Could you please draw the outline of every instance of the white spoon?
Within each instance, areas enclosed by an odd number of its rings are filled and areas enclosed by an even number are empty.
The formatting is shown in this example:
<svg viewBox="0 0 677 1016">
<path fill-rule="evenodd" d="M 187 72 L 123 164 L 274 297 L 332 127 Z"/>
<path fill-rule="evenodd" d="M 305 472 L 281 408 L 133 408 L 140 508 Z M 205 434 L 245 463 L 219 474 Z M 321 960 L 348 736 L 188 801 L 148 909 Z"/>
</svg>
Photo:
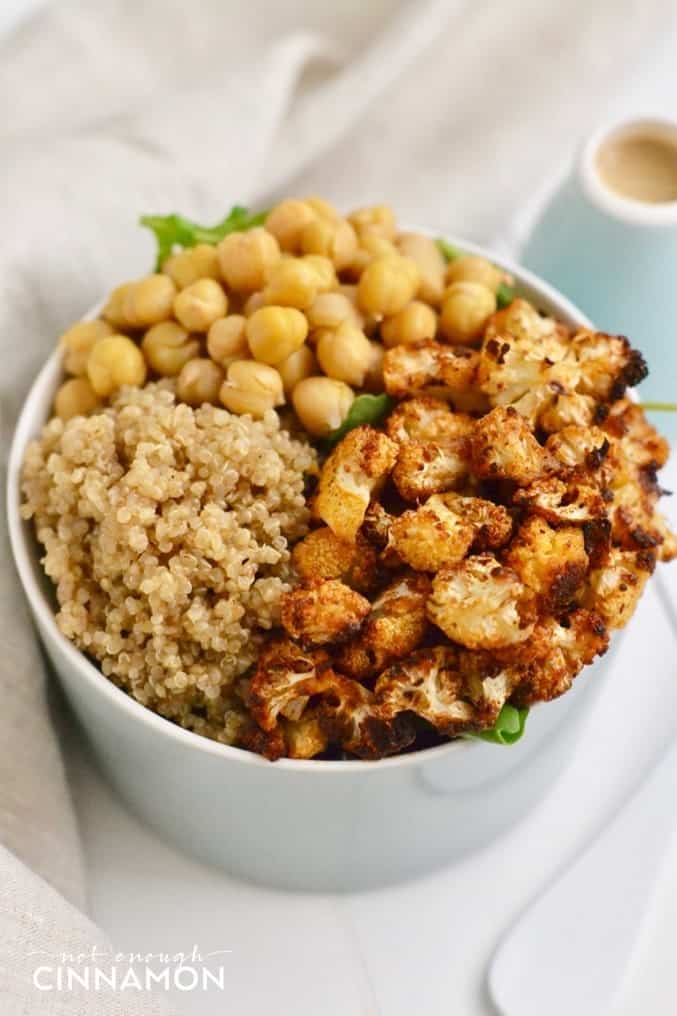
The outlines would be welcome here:
<svg viewBox="0 0 677 1016">
<path fill-rule="evenodd" d="M 509 932 L 492 959 L 488 980 L 490 994 L 501 1016 L 605 1016 L 619 996 L 646 911 L 677 822 L 674 805 L 677 782 L 677 744 L 664 753 L 634 795 L 590 846 L 534 901 Z"/>
</svg>

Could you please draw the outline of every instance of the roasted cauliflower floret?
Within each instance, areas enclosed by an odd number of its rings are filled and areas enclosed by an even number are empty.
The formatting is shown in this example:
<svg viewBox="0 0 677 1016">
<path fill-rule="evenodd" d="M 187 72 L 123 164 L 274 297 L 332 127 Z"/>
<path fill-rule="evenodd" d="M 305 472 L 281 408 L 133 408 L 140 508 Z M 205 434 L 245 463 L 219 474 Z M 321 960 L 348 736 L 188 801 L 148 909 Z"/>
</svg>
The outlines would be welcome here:
<svg viewBox="0 0 677 1016">
<path fill-rule="evenodd" d="M 431 495 L 460 487 L 468 475 L 470 467 L 469 442 L 467 438 L 456 438 L 443 445 L 411 441 L 400 448 L 396 465 L 393 471 L 393 480 L 402 498 L 408 501 L 419 501 Z"/>
<path fill-rule="evenodd" d="M 641 406 L 627 399 L 623 399 L 612 406 L 601 428 L 615 441 L 619 443 L 624 456 L 636 466 L 660 468 L 666 464 L 670 453 L 669 442 L 659 434 L 648 420 Z"/>
<path fill-rule="evenodd" d="M 433 340 L 424 340 L 407 345 L 399 345 L 386 351 L 383 362 L 383 374 L 385 387 L 388 394 L 397 398 L 426 391 L 441 398 L 454 400 L 454 395 L 470 390 L 474 386 L 479 357 L 478 352 L 462 347 L 449 347 Z"/>
<path fill-rule="evenodd" d="M 392 521 L 390 533 L 390 544 L 400 558 L 417 571 L 437 572 L 442 567 L 459 562 L 464 558 L 473 542 L 475 530 L 471 523 L 446 505 L 442 495 L 435 495 L 418 509 L 407 511 Z"/>
<path fill-rule="evenodd" d="M 281 719 L 280 723 L 288 757 L 299 759 L 313 758 L 327 749 L 329 741 L 328 735 L 322 724 L 321 711 L 317 708 L 310 708 L 305 710 L 298 720 Z"/>
<path fill-rule="evenodd" d="M 614 547 L 609 553 L 606 564 L 590 573 L 589 583 L 583 603 L 602 617 L 609 628 L 622 628 L 627 624 L 634 612 L 647 580 L 654 570 L 655 556 L 651 551 L 630 552 Z"/>
<path fill-rule="evenodd" d="M 375 694 L 383 715 L 390 717 L 409 711 L 428 721 L 441 733 L 451 737 L 472 725 L 474 717 L 474 711 L 471 703 L 463 698 L 463 679 L 456 667 L 457 655 L 453 648 L 440 646 L 419 651 L 400 661 L 381 674 L 375 685 Z"/>
<path fill-rule="evenodd" d="M 544 469 L 545 452 L 534 436 L 527 422 L 514 408 L 498 406 L 477 422 L 471 440 L 472 471 L 483 478 L 512 480 L 522 486 L 526 486 L 538 477 Z"/>
<path fill-rule="evenodd" d="M 598 488 L 573 474 L 565 480 L 557 476 L 537 480 L 525 488 L 518 490 L 514 497 L 515 503 L 555 524 L 562 523 L 580 524 L 596 519 L 606 517 L 606 504 Z"/>
<path fill-rule="evenodd" d="M 575 599 L 586 576 L 589 565 L 582 528 L 572 526 L 552 527 L 543 519 L 533 515 L 522 524 L 504 556 L 504 563 L 515 571 L 523 583 L 535 593 L 543 610 L 560 612 Z"/>
<path fill-rule="evenodd" d="M 379 759 L 407 748 L 415 739 L 416 731 L 410 716 L 384 716 L 372 691 L 352 679 L 336 674 L 331 685 L 327 690 L 319 707 L 322 725 L 331 740 L 340 743 L 345 750 L 362 758 Z"/>
<path fill-rule="evenodd" d="M 281 599 L 281 622 L 287 633 L 307 649 L 327 644 L 345 641 L 359 630 L 364 619 L 370 613 L 371 605 L 367 599 L 338 580 L 313 580 L 283 595 Z"/>
<path fill-rule="evenodd" d="M 339 539 L 329 527 L 324 526 L 310 532 L 292 550 L 292 563 L 297 573 L 303 580 L 324 579 L 338 579 L 352 588 L 363 593 L 368 592 L 374 588 L 378 580 L 378 554 L 365 537 L 358 533 L 354 542 L 346 542 Z"/>
<path fill-rule="evenodd" d="M 593 426 L 578 426 L 570 425 L 549 436 L 545 446 L 546 455 L 551 459 L 549 466 L 554 470 L 577 468 L 593 470 L 598 470 L 609 453 L 610 445 L 608 437 L 600 428 Z"/>
<path fill-rule="evenodd" d="M 485 553 L 467 558 L 457 565 L 441 569 L 433 579 L 431 599 L 427 603 L 428 616 L 451 640 L 471 649 L 495 649 L 523 641 L 529 637 L 534 625 L 534 595 L 513 570 L 502 565 L 493 555 Z"/>
<path fill-rule="evenodd" d="M 276 730 L 280 715 L 293 720 L 299 720 L 310 696 L 322 691 L 331 675 L 328 654 L 322 650 L 312 652 L 304 651 L 296 644 L 286 639 L 275 639 L 263 648 L 258 660 L 257 669 L 250 682 L 246 696 L 253 717 L 264 731 Z"/>
<path fill-rule="evenodd" d="M 470 436 L 474 425 L 474 419 L 467 414 L 453 412 L 446 403 L 438 399 L 426 396 L 407 399 L 396 406 L 386 421 L 386 431 L 389 437 L 401 444 L 411 441 L 430 442 L 443 444 L 452 439 Z"/>
<path fill-rule="evenodd" d="M 519 678 L 511 698 L 517 704 L 523 706 L 556 698 L 568 690 L 581 669 L 607 650 L 609 638 L 603 620 L 598 614 L 586 609 L 578 609 L 560 622 L 552 616 L 539 623 L 531 639 L 517 650 L 523 654 L 523 660 L 516 668 Z"/>
<path fill-rule="evenodd" d="M 379 490 L 394 467 L 398 451 L 398 445 L 384 434 L 368 426 L 359 426 L 349 432 L 332 452 L 323 466 L 313 507 L 314 513 L 328 525 L 339 539 L 350 542 L 355 540 L 356 535 L 364 520 L 366 511 L 371 499 Z"/>
<path fill-rule="evenodd" d="M 578 365 L 580 375 L 575 390 L 581 394 L 589 395 L 600 401 L 614 401 L 623 395 L 627 387 L 637 385 L 647 376 L 648 370 L 645 362 L 640 352 L 633 349 L 625 337 L 610 335 L 585 329 L 578 332 L 571 340 L 571 353 Z"/>
<path fill-rule="evenodd" d="M 479 497 L 466 496 L 449 492 L 440 496 L 445 506 L 471 525 L 474 531 L 472 546 L 473 551 L 481 551 L 500 547 L 507 542 L 511 535 L 513 525 L 511 516 L 506 508 Z"/>
<path fill-rule="evenodd" d="M 357 637 L 341 647 L 337 657 L 337 669 L 363 681 L 378 673 L 393 660 L 408 655 L 421 643 L 428 626 L 425 605 L 431 589 L 429 579 L 422 575 L 410 575 L 396 579 L 376 600 Z"/>
<path fill-rule="evenodd" d="M 585 427 L 592 425 L 596 418 L 598 404 L 592 396 L 579 394 L 575 392 L 567 393 L 557 392 L 549 404 L 541 414 L 539 420 L 539 426 L 548 433 L 554 433 L 568 426 Z"/>
</svg>

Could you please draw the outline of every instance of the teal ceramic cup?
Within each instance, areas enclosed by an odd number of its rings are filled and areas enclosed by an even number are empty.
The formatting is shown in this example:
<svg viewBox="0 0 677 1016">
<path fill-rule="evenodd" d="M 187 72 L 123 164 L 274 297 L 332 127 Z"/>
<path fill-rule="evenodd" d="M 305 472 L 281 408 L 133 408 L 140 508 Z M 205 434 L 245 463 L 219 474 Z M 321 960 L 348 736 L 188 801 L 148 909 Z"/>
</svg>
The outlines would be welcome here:
<svg viewBox="0 0 677 1016">
<path fill-rule="evenodd" d="M 573 170 L 539 217 L 522 251 L 521 262 L 567 295 L 603 331 L 626 334 L 646 358 L 651 373 L 639 388 L 640 401 L 677 403 L 677 200 L 650 202 L 627 197 L 608 187 L 600 173 L 598 155 L 603 145 L 620 140 L 651 139 L 673 146 L 677 159 L 677 123 L 662 119 L 636 119 L 601 128 L 584 144 Z M 652 413 L 653 423 L 677 443 L 677 413 Z"/>
</svg>

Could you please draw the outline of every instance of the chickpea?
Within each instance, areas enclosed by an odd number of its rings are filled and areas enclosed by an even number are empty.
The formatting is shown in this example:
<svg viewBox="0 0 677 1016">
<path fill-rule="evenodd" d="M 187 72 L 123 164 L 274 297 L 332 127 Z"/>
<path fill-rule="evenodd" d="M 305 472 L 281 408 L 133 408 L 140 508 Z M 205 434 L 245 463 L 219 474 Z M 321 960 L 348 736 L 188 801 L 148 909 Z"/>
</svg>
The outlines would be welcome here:
<svg viewBox="0 0 677 1016">
<path fill-rule="evenodd" d="M 256 418 L 264 417 L 265 413 L 284 403 L 283 383 L 279 372 L 269 365 L 248 360 L 233 362 L 228 368 L 227 379 L 220 388 L 219 398 L 226 409 L 239 415 L 248 414 Z"/>
<path fill-rule="evenodd" d="M 302 261 L 310 265 L 316 273 L 317 277 L 317 288 L 319 293 L 328 292 L 334 289 L 338 285 L 338 281 L 333 263 L 330 259 L 322 255 L 316 254 L 307 254 L 303 256 Z"/>
<path fill-rule="evenodd" d="M 178 375 L 176 386 L 177 399 L 194 407 L 198 407 L 205 403 L 215 404 L 218 399 L 219 391 L 224 379 L 224 370 L 210 359 L 197 357 L 186 362 Z"/>
<path fill-rule="evenodd" d="M 313 436 L 322 437 L 337 429 L 346 419 L 354 398 L 351 388 L 345 382 L 326 377 L 319 376 L 305 378 L 297 384 L 293 391 L 292 400 L 295 411 L 305 429 Z"/>
<path fill-rule="evenodd" d="M 182 289 L 203 278 L 221 279 L 218 255 L 216 246 L 209 244 L 199 244 L 193 247 L 183 250 L 167 258 L 162 267 L 162 271 L 172 279 L 178 289 Z"/>
<path fill-rule="evenodd" d="M 87 361 L 87 376 L 96 395 L 105 398 L 124 385 L 140 387 L 144 384 L 146 377 L 146 366 L 144 358 L 138 346 L 127 336 L 113 334 L 102 338 L 93 346 Z"/>
<path fill-rule="evenodd" d="M 211 359 L 225 368 L 235 360 L 248 358 L 249 350 L 245 331 L 246 319 L 241 315 L 231 314 L 214 322 L 209 329 L 207 337 L 207 350 Z"/>
<path fill-rule="evenodd" d="M 454 282 L 445 293 L 440 320 L 440 328 L 443 335 L 448 341 L 457 344 L 470 344 L 480 339 L 490 316 L 496 311 L 496 297 L 492 291 L 479 282 Z"/>
<path fill-rule="evenodd" d="M 277 238 L 260 226 L 248 231 L 231 233 L 220 242 L 217 248 L 219 263 L 223 277 L 229 287 L 237 291 L 250 292 L 262 289 L 267 282 L 273 267 L 280 259 L 280 250 Z"/>
<path fill-rule="evenodd" d="M 383 361 L 385 353 L 385 349 L 380 342 L 371 340 L 369 344 L 370 345 L 371 357 L 369 365 L 364 381 L 364 388 L 371 393 L 378 393 L 383 392 L 384 388 L 383 369 Z"/>
<path fill-rule="evenodd" d="M 256 291 L 258 292 L 251 293 L 245 302 L 242 309 L 245 317 L 250 317 L 259 309 L 265 305 L 263 291 Z"/>
<path fill-rule="evenodd" d="M 308 323 L 304 314 L 296 308 L 271 306 L 258 309 L 246 322 L 246 334 L 250 350 L 254 359 L 272 365 L 279 363 L 301 347 L 305 341 L 308 331 Z"/>
<path fill-rule="evenodd" d="M 350 266 L 352 274 L 358 278 L 367 266 L 377 257 L 398 254 L 398 250 L 390 240 L 376 233 L 362 234 L 360 245 L 355 254 Z"/>
<path fill-rule="evenodd" d="M 385 346 L 389 348 L 402 344 L 407 344 L 426 339 L 434 339 L 437 329 L 437 316 L 434 310 L 426 303 L 416 300 L 410 303 L 395 315 L 384 320 L 381 326 L 381 337 Z"/>
<path fill-rule="evenodd" d="M 390 240 L 394 238 L 396 231 L 396 221 L 394 213 L 391 207 L 387 205 L 362 207 L 349 214 L 348 219 L 353 226 L 360 240 L 367 235 L 378 235 Z"/>
<path fill-rule="evenodd" d="M 307 345 L 303 346 L 284 360 L 277 364 L 276 368 L 282 379 L 285 395 L 290 397 L 297 383 L 305 378 L 318 373 L 318 366 L 313 352 Z"/>
<path fill-rule="evenodd" d="M 305 226 L 301 235 L 301 247 L 304 253 L 322 255 L 328 257 L 332 262 L 337 271 L 346 268 L 354 258 L 358 245 L 356 233 L 351 224 L 345 219 L 317 218 Z"/>
<path fill-rule="evenodd" d="M 348 298 L 341 292 L 320 293 L 306 312 L 310 328 L 336 328 L 343 320 L 350 320 L 356 323 L 357 314 L 354 306 Z"/>
<path fill-rule="evenodd" d="M 176 288 L 173 282 L 168 276 L 161 274 L 154 274 L 133 283 L 123 299 L 122 310 L 128 325 L 134 328 L 145 328 L 157 323 L 172 318 L 173 304 L 176 293 Z"/>
<path fill-rule="evenodd" d="M 360 307 L 367 315 L 378 316 L 391 316 L 397 313 L 412 300 L 418 287 L 419 277 L 415 263 L 408 258 L 397 256 L 386 256 L 377 258 L 369 264 L 361 275 L 358 286 L 358 302 Z"/>
<path fill-rule="evenodd" d="M 100 320 L 82 321 L 75 324 L 62 335 L 59 341 L 63 354 L 63 366 L 67 373 L 77 376 L 85 376 L 88 356 L 95 343 L 107 335 L 113 334 L 113 328 L 108 322 Z"/>
<path fill-rule="evenodd" d="M 301 234 L 305 226 L 316 218 L 316 212 L 307 202 L 296 199 L 288 199 L 282 201 L 273 208 L 268 215 L 265 222 L 265 227 L 268 232 L 275 236 L 282 251 L 297 253 L 300 248 Z"/>
<path fill-rule="evenodd" d="M 65 421 L 79 415 L 87 416 L 101 405 L 100 400 L 86 377 L 73 377 L 64 382 L 57 391 L 54 402 L 54 414 Z"/>
<path fill-rule="evenodd" d="M 177 295 L 174 301 L 174 312 L 177 319 L 183 326 L 192 331 L 206 332 L 214 321 L 225 316 L 228 305 L 227 296 L 219 283 L 212 279 L 200 279 L 184 289 Z"/>
<path fill-rule="evenodd" d="M 369 341 L 363 331 L 349 321 L 344 321 L 335 329 L 326 329 L 319 334 L 317 342 L 317 357 L 323 371 L 330 377 L 361 388 L 372 360 L 372 353 Z"/>
<path fill-rule="evenodd" d="M 318 273 L 316 269 L 301 258 L 290 258 L 279 261 L 272 271 L 268 283 L 263 292 L 263 299 L 265 304 L 293 307 L 303 310 L 309 307 L 313 302 L 317 293 L 318 285 Z"/>
<path fill-rule="evenodd" d="M 448 285 L 461 281 L 468 281 L 480 283 L 496 294 L 503 280 L 503 272 L 485 258 L 474 255 L 464 255 L 451 261 L 446 268 L 446 281 Z"/>
<path fill-rule="evenodd" d="M 413 233 L 402 233 L 397 240 L 397 246 L 401 254 L 412 259 L 419 269 L 420 279 L 418 294 L 421 300 L 439 306 L 444 291 L 446 263 L 442 254 L 434 240 L 421 234 Z"/>
<path fill-rule="evenodd" d="M 141 344 L 141 348 L 149 366 L 162 376 L 170 377 L 178 375 L 185 363 L 199 354 L 200 344 L 198 339 L 190 336 L 187 330 L 175 322 L 166 321 L 153 326 L 146 333 Z"/>
<path fill-rule="evenodd" d="M 334 220 L 340 218 L 339 212 L 333 204 L 319 197 L 313 195 L 304 199 L 304 203 L 310 207 L 316 214 L 316 215 L 330 220 Z"/>
</svg>

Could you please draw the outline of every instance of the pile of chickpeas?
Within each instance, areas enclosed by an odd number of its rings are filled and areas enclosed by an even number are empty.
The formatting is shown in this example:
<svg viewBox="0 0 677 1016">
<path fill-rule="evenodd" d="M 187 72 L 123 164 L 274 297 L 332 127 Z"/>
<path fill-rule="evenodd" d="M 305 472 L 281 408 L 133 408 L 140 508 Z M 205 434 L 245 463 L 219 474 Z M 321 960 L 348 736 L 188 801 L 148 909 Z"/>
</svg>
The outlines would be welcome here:
<svg viewBox="0 0 677 1016">
<path fill-rule="evenodd" d="M 289 401 L 306 431 L 320 438 L 343 424 L 357 393 L 383 391 L 382 362 L 386 348 L 432 338 L 452 344 L 476 345 L 496 304 L 496 293 L 504 278 L 501 271 L 483 258 L 466 254 L 447 264 L 435 240 L 425 235 L 399 231 L 392 208 L 385 205 L 362 208 L 343 218 L 329 202 L 313 198 L 283 200 L 270 211 L 263 226 L 228 235 L 216 246 L 201 244 L 170 255 L 159 272 L 113 290 L 98 320 L 78 322 L 61 337 L 64 368 L 70 376 L 55 395 L 55 414 L 64 419 L 96 410 L 123 385 L 143 386 L 149 378 L 175 378 L 177 399 L 194 406 L 218 402 L 231 412 L 259 417 Z"/>
</svg>

